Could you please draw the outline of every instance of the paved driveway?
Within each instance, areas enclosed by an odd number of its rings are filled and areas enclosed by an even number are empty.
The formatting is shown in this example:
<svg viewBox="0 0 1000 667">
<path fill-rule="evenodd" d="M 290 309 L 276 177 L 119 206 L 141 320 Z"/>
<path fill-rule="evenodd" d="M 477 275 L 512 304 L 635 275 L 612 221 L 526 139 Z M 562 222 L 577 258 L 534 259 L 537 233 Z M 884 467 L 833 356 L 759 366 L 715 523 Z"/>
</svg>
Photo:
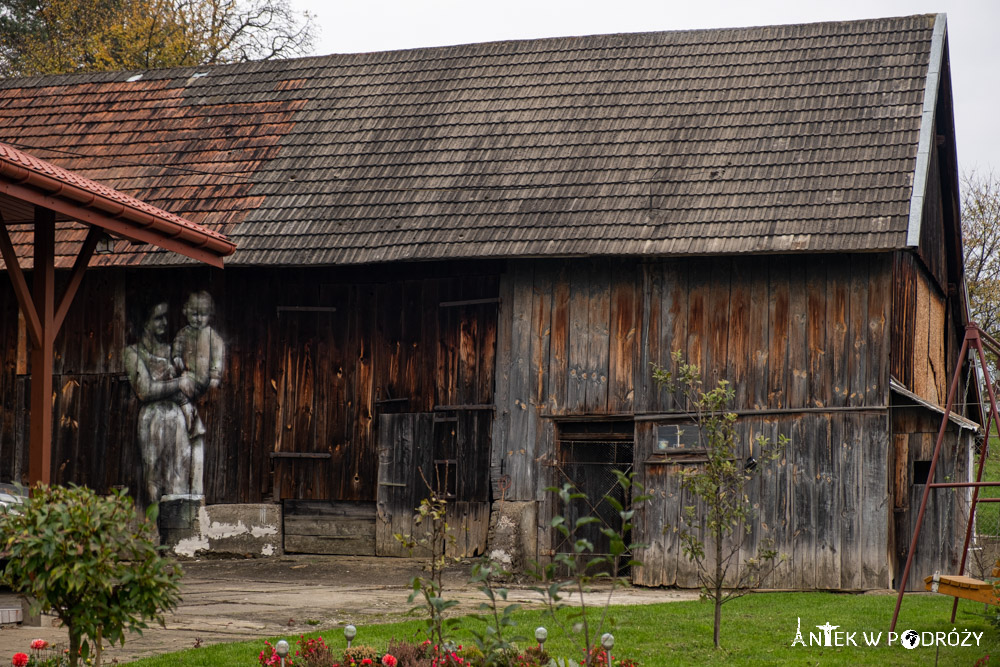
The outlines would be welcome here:
<svg viewBox="0 0 1000 667">
<path fill-rule="evenodd" d="M 105 665 L 115 658 L 122 662 L 145 656 L 193 647 L 198 642 L 208 644 L 303 633 L 353 623 L 360 626 L 369 623 L 402 620 L 411 605 L 407 604 L 410 578 L 420 572 L 421 561 L 407 559 L 307 556 L 239 560 L 206 560 L 185 562 L 181 606 L 167 618 L 166 629 L 157 626 L 127 640 L 125 646 L 107 650 Z M 32 639 L 40 637 L 52 642 L 67 643 L 66 631 L 51 617 L 43 617 L 42 627 L 7 626 L 0 630 L 0 663 L 17 651 L 26 651 Z M 449 598 L 459 600 L 462 610 L 473 611 L 483 599 L 482 594 L 468 583 L 469 565 L 456 565 L 446 572 L 445 587 Z M 697 599 L 697 592 L 667 589 L 626 589 L 615 591 L 613 602 L 635 604 Z M 538 594 L 525 587 L 511 587 L 509 601 L 529 605 L 539 604 Z"/>
</svg>

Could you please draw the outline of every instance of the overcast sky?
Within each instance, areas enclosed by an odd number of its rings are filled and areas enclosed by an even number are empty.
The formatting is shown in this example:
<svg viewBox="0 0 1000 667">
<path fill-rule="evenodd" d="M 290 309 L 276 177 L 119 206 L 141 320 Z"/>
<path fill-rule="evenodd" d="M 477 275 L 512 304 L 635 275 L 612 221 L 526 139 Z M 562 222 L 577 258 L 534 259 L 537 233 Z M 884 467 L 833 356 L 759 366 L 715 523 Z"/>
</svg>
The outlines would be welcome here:
<svg viewBox="0 0 1000 667">
<path fill-rule="evenodd" d="M 997 127 L 1000 74 L 1000 0 L 512 0 L 290 0 L 294 8 L 311 12 L 320 32 L 316 55 L 402 49 L 516 39 L 613 33 L 782 24 L 881 17 L 943 12 L 947 14 L 954 92 L 959 163 L 963 170 L 1000 171 L 1000 132 Z"/>
</svg>

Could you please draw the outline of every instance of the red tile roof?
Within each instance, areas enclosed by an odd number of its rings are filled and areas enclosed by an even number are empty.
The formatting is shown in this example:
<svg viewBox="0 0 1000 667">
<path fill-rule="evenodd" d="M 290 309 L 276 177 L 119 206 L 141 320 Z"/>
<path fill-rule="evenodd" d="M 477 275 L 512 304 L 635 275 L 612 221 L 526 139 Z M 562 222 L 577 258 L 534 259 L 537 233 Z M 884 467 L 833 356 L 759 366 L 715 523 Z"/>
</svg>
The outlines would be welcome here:
<svg viewBox="0 0 1000 667">
<path fill-rule="evenodd" d="M 104 227 L 117 234 L 136 240 L 149 240 L 170 247 L 180 252 L 200 256 L 206 253 L 216 258 L 231 255 L 236 246 L 221 234 L 75 173 L 0 142 L 0 193 L 5 194 L 5 200 L 18 199 L 33 204 L 12 206 L 15 215 L 37 202 L 61 212 L 63 218 L 74 218 Z"/>
</svg>

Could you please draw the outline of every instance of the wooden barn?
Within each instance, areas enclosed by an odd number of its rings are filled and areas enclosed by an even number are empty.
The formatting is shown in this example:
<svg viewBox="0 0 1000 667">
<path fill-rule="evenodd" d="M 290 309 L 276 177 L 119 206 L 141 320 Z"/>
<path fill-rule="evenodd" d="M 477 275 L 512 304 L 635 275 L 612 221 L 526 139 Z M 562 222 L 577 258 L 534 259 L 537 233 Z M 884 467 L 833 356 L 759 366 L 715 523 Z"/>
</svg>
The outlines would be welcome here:
<svg viewBox="0 0 1000 667">
<path fill-rule="evenodd" d="M 546 487 L 572 480 L 599 505 L 615 469 L 633 472 L 655 496 L 639 513 L 633 538 L 648 543 L 630 576 L 641 585 L 696 585 L 674 532 L 686 500 L 674 472 L 699 463 L 698 449 L 684 437 L 685 406 L 652 383 L 651 364 L 667 364 L 674 349 L 701 366 L 707 380 L 730 379 L 745 449 L 752 434 L 788 435 L 791 445 L 751 492 L 761 520 L 745 541 L 748 555 L 765 538 L 789 556 L 770 584 L 783 588 L 857 590 L 891 587 L 902 566 L 951 374 L 967 320 L 947 33 L 944 14 L 849 22 L 547 39 L 180 69 L 0 80 L 0 141 L 227 235 L 238 247 L 221 271 L 114 237 L 93 261 L 55 347 L 53 479 L 105 490 L 122 484 L 145 501 L 160 493 L 157 418 L 187 425 L 176 436 L 203 454 L 203 471 L 171 492 L 203 502 L 201 522 L 228 507 L 280 508 L 284 551 L 403 555 L 393 533 L 408 532 L 427 479 L 449 495 L 461 554 L 497 553 L 516 565 L 564 549 L 549 527 L 555 508 Z M 9 284 L 0 280 L 0 482 L 26 477 L 30 345 Z M 916 574 L 957 567 L 968 493 L 948 491 L 932 497 Z M 975 382 L 966 370 L 960 413 L 951 420 L 941 476 L 968 478 L 976 431 Z M 20 255 L 30 256 L 32 221 L 0 191 L 0 212 Z M 86 230 L 76 223 L 57 221 L 57 268 L 68 268 Z M 155 400 L 139 390 L 140 370 L 175 391 Z M 200 391 L 177 391 L 198 359 L 208 359 Z"/>
</svg>

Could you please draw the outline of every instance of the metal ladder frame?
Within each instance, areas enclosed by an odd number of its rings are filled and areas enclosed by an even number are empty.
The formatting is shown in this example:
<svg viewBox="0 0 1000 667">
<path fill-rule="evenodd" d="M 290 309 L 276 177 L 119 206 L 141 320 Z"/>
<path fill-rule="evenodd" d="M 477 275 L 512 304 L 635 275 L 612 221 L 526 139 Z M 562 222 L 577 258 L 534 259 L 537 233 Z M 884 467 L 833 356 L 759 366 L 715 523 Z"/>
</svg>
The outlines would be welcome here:
<svg viewBox="0 0 1000 667">
<path fill-rule="evenodd" d="M 908 552 L 906 563 L 900 580 L 897 599 L 889 631 L 894 632 L 917 545 L 929 495 L 932 489 L 949 488 L 974 488 L 959 571 L 959 575 L 964 575 L 969 545 L 974 523 L 975 512 L 978 502 L 1000 502 L 1000 498 L 978 499 L 980 487 L 1000 487 L 1000 482 L 982 482 L 982 476 L 985 462 L 989 452 L 989 434 L 993 424 L 1000 424 L 994 387 L 985 355 L 984 346 L 1000 358 L 1000 343 L 980 329 L 976 323 L 968 323 L 949 391 L 928 474 Z M 944 437 L 955 402 L 955 397 L 967 353 L 976 350 L 984 375 L 990 409 L 986 420 L 985 439 L 977 470 L 976 482 L 934 483 L 934 476 Z M 955 620 L 959 597 L 954 598 L 950 622 Z"/>
</svg>

